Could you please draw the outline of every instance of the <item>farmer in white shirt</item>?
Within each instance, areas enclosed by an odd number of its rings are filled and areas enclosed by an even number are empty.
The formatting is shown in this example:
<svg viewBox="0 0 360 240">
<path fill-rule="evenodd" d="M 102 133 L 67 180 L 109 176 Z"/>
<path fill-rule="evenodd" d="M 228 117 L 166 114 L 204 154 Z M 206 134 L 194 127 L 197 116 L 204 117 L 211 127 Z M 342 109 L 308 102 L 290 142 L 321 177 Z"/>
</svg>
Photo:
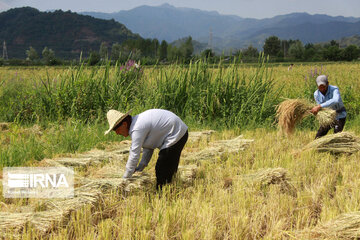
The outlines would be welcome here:
<svg viewBox="0 0 360 240">
<path fill-rule="evenodd" d="M 171 182 L 173 176 L 177 171 L 181 153 L 184 146 L 188 138 L 188 127 L 180 118 L 170 111 L 159 109 L 151 109 L 134 116 L 129 115 L 131 111 L 124 114 L 115 110 L 108 110 L 107 117 L 110 128 L 104 133 L 107 134 L 113 130 L 119 135 L 126 137 L 130 135 L 132 140 L 129 157 L 126 165 L 126 169 L 123 178 L 130 178 L 135 171 L 142 171 L 148 164 L 155 148 L 159 148 L 160 150 L 155 169 L 157 181 L 156 186 L 161 189 L 164 184 Z M 143 148 L 143 152 L 141 160 L 139 164 L 138 163 L 140 156 L 141 148 Z"/>
<path fill-rule="evenodd" d="M 312 108 L 311 112 L 315 115 L 319 112 L 321 108 L 325 108 L 327 107 L 336 110 L 337 116 L 336 114 L 336 119 L 333 125 L 325 127 L 320 127 L 317 133 L 315 138 L 319 138 L 326 135 L 331 128 L 334 128 L 334 133 L 342 132 L 345 124 L 346 120 L 347 113 L 338 88 L 337 86 L 329 85 L 328 79 L 326 75 L 321 75 L 317 77 L 316 81 L 318 88 L 314 93 L 315 100 L 318 105 Z"/>
</svg>

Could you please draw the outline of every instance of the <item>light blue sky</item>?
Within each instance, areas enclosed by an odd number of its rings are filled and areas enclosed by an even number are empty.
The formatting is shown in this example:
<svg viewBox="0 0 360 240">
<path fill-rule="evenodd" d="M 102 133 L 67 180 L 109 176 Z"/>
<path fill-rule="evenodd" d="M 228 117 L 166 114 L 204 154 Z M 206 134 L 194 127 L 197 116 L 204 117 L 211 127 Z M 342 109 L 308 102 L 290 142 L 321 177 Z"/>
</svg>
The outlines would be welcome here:
<svg viewBox="0 0 360 240">
<path fill-rule="evenodd" d="M 360 0 L 155 0 L 151 1 L 147 0 L 0 0 L 0 12 L 15 7 L 30 6 L 43 11 L 56 9 L 69 10 L 74 12 L 87 11 L 110 12 L 116 12 L 122 10 L 128 10 L 141 5 L 159 6 L 165 2 L 177 7 L 185 7 L 194 8 L 211 11 L 217 11 L 222 14 L 233 14 L 241 17 L 262 18 L 266 18 L 294 12 L 307 12 L 311 14 L 325 14 L 333 16 L 347 16 L 360 17 Z"/>
</svg>

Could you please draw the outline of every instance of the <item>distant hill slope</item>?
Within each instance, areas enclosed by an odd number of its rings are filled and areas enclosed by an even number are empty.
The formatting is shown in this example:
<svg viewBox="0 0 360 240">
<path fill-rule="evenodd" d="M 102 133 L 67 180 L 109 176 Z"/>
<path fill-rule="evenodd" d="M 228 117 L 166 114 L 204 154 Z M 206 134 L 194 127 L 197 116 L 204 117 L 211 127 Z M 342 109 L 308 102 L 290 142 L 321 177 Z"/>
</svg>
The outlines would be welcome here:
<svg viewBox="0 0 360 240">
<path fill-rule="evenodd" d="M 0 42 L 6 41 L 8 54 L 9 58 L 26 58 L 25 52 L 31 46 L 35 48 L 40 55 L 45 46 L 54 50 L 56 57 L 67 58 L 79 57 L 79 53 L 83 51 L 84 55 L 88 54 L 91 49 L 98 50 L 102 41 L 109 43 L 109 47 L 116 42 L 120 43 L 129 38 L 135 39 L 141 37 L 133 33 L 123 25 L 113 20 L 104 20 L 69 12 L 64 12 L 60 10 L 52 12 L 41 12 L 36 9 L 28 7 L 16 8 L 0 13 Z"/>
<path fill-rule="evenodd" d="M 305 13 L 295 13 L 277 16 L 272 18 L 260 19 L 242 18 L 238 16 L 228 15 L 222 15 L 216 12 L 201 11 L 197 9 L 183 8 L 177 8 L 167 4 L 159 6 L 141 6 L 130 10 L 111 13 L 84 12 L 84 14 L 104 19 L 114 19 L 124 24 L 134 32 L 138 33 L 145 38 L 157 38 L 161 40 L 165 39 L 169 42 L 185 37 L 190 36 L 195 40 L 205 43 L 209 43 L 209 32 L 212 31 L 213 41 L 213 46 L 221 49 L 226 48 L 242 48 L 251 44 L 261 49 L 265 39 L 271 35 L 276 35 L 284 39 L 299 39 L 305 43 L 310 42 L 315 43 L 354 35 L 360 33 L 360 18 L 346 17 L 339 16 L 335 17 L 319 14 L 312 15 Z"/>
<path fill-rule="evenodd" d="M 360 35 L 354 35 L 356 36 L 347 37 L 340 39 L 339 42 L 340 47 L 346 47 L 350 45 L 355 45 L 360 47 Z"/>
</svg>

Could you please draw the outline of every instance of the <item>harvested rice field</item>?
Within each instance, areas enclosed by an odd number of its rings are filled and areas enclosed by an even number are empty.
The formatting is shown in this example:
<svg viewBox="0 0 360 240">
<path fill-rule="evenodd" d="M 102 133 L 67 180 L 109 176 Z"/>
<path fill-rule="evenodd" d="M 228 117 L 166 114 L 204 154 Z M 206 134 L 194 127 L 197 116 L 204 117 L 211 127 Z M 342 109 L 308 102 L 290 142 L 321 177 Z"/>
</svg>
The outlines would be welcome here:
<svg viewBox="0 0 360 240">
<path fill-rule="evenodd" d="M 259 129 L 245 132 L 240 136 L 233 131 L 207 131 L 190 132 L 188 141 L 183 152 L 178 173 L 174 181 L 160 192 L 155 191 L 155 178 L 154 167 L 156 160 L 156 155 L 142 173 L 136 173 L 129 181 L 121 178 L 127 158 L 130 141 L 126 140 L 81 153 L 60 156 L 38 162 L 35 166 L 72 166 L 75 170 L 75 197 L 68 199 L 2 199 L 0 217 L 0 234 L 7 239 L 94 239 L 292 239 L 352 239 L 360 236 L 359 192 L 360 186 L 359 151 L 334 154 L 332 142 L 342 142 L 345 138 L 358 143 L 358 139 L 355 134 L 345 133 L 328 136 L 328 141 L 324 139 L 319 152 L 319 144 L 313 141 L 314 131 L 296 131 L 292 136 L 283 135 L 276 131 Z M 329 145 L 329 151 L 323 150 Z"/>
<path fill-rule="evenodd" d="M 230 239 L 360 239 L 360 100 L 359 63 L 346 63 L 304 65 L 298 64 L 289 72 L 286 66 L 268 67 L 262 62 L 258 67 L 241 65 L 211 68 L 205 63 L 198 62 L 186 67 L 177 65 L 146 68 L 139 74 L 118 71 L 114 66 L 55 68 L 0 68 L 0 167 L 70 167 L 74 169 L 74 198 L 5 198 L 1 183 L 0 208 L 0 239 L 164 239 Z M 137 114 L 149 108 L 169 109 L 179 115 L 189 127 L 189 137 L 181 156 L 179 169 L 172 183 L 167 185 L 160 191 L 156 190 L 155 167 L 159 150 L 155 151 L 149 164 L 142 173 L 137 172 L 131 179 L 122 179 L 132 140 L 113 134 L 103 135 L 107 128 L 106 115 L 107 109 L 130 110 Z M 333 112 L 320 111 L 317 119 L 308 112 L 313 106 L 314 79 L 320 73 L 329 75 L 330 84 L 338 85 L 348 114 L 344 132 L 335 134 L 330 131 L 327 136 L 314 140 L 319 125 L 333 124 Z"/>
</svg>

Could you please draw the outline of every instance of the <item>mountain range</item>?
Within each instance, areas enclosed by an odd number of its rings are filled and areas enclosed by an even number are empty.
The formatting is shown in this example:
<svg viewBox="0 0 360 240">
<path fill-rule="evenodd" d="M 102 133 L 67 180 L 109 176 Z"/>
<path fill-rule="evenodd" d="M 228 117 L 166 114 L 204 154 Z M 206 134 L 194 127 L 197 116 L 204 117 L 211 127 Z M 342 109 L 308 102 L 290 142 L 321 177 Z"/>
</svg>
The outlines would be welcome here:
<svg viewBox="0 0 360 240">
<path fill-rule="evenodd" d="M 89 12 L 83 12 L 80 14 L 89 15 L 97 18 L 106 19 L 113 19 L 125 25 L 132 31 L 139 34 L 145 38 L 154 38 L 171 42 L 183 37 L 192 36 L 193 39 L 203 43 L 207 43 L 219 49 L 231 48 L 236 49 L 247 47 L 251 44 L 261 50 L 266 38 L 272 35 L 276 35 L 281 39 L 300 39 L 304 44 L 322 42 L 360 34 L 360 18 L 336 16 L 336 17 L 320 14 L 311 15 L 307 13 L 294 13 L 262 19 L 244 18 L 234 15 L 222 15 L 215 11 L 204 11 L 196 9 L 186 8 L 179 8 L 166 4 L 158 6 L 142 6 L 129 10 L 125 10 L 113 13 Z"/>
<path fill-rule="evenodd" d="M 194 48 L 197 53 L 211 46 L 217 53 L 229 49 L 239 49 L 252 45 L 262 51 L 265 39 L 271 35 L 275 35 L 282 39 L 298 39 L 305 43 L 322 43 L 338 39 L 343 47 L 351 43 L 360 44 L 360 18 L 346 17 L 334 17 L 326 15 L 312 15 L 305 13 L 295 13 L 264 19 L 243 18 L 233 15 L 222 15 L 216 12 L 210 12 L 187 8 L 177 8 L 166 4 L 157 7 L 143 6 L 130 10 L 113 13 L 77 13 L 58 10 L 45 12 L 29 7 L 11 9 L 5 12 L 0 12 L 0 43 L 6 42 L 9 58 L 25 58 L 27 49 L 32 46 L 40 53 L 45 46 L 55 51 L 56 57 L 68 59 L 78 58 L 81 52 L 85 58 L 91 50 L 97 51 L 104 41 L 110 48 L 113 43 L 121 43 L 128 39 L 155 38 L 175 44 L 180 44 L 185 37 L 191 36 L 194 41 Z M 208 40 L 211 34 L 211 41 Z"/>
<path fill-rule="evenodd" d="M 138 34 L 134 34 L 122 24 L 112 20 L 104 20 L 67 11 L 66 12 L 59 10 L 51 12 L 41 12 L 36 9 L 27 7 L 11 9 L 0 13 L 0 36 L 1 46 L 6 41 L 8 56 L 10 58 L 25 58 L 27 49 L 31 46 L 36 49 L 39 54 L 46 46 L 54 51 L 57 57 L 69 59 L 76 57 L 79 58 L 81 51 L 85 58 L 91 50 L 97 51 L 101 43 L 106 42 L 110 48 L 114 42 L 121 43 L 128 39 L 136 39 L 141 38 Z"/>
</svg>

